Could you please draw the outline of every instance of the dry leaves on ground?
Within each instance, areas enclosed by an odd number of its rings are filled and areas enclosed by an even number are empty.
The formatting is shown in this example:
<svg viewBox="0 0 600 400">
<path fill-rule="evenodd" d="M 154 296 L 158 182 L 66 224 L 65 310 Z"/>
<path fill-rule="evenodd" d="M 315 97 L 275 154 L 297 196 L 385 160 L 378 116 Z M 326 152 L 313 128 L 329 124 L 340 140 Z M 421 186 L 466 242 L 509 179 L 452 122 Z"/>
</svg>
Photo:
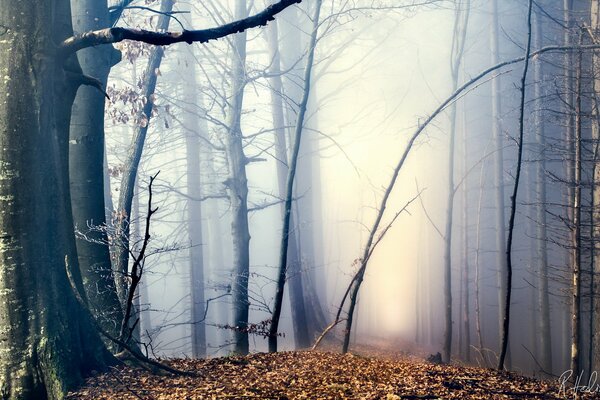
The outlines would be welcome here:
<svg viewBox="0 0 600 400">
<path fill-rule="evenodd" d="M 516 374 L 499 372 L 488 369 L 433 364 L 408 358 L 400 359 L 307 351 L 303 352 L 282 352 L 274 354 L 255 354 L 244 357 L 233 356 L 203 360 L 181 359 L 168 360 L 169 364 L 183 370 L 194 370 L 203 377 L 157 376 L 143 370 L 123 367 L 113 368 L 110 372 L 90 377 L 79 391 L 69 395 L 68 399 L 112 400 L 117 399 L 309 399 L 555 399 L 574 398 L 561 392 L 557 381 L 542 381 L 526 378 Z M 589 393 L 581 399 L 598 398 Z"/>
</svg>

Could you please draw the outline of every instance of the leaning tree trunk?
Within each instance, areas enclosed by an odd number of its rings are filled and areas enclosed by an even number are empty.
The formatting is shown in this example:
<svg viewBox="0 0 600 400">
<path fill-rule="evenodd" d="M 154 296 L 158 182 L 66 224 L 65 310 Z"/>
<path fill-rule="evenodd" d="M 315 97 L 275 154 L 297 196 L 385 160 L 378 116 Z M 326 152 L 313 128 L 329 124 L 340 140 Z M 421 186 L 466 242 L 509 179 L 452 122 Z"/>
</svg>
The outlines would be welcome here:
<svg viewBox="0 0 600 400">
<path fill-rule="evenodd" d="M 285 195 L 285 204 L 279 260 L 278 278 L 271 324 L 269 332 L 269 351 L 273 352 L 277 351 L 278 326 L 283 302 L 283 294 L 287 272 L 288 251 L 290 226 L 292 211 L 293 194 L 294 182 L 305 118 L 310 92 L 311 80 L 319 23 L 322 0 L 316 0 L 314 14 L 312 19 L 313 23 L 304 76 L 304 81 L 303 96 L 299 105 L 299 110 L 296 122 L 293 141 L 294 140 L 286 182 Z"/>
<path fill-rule="evenodd" d="M 65 259 L 69 252 L 70 242 L 74 241 L 72 220 L 68 213 L 68 181 L 65 174 L 69 117 L 77 86 L 68 80 L 81 78 L 76 59 L 58 59 L 53 51 L 55 44 L 71 34 L 70 4 L 67 0 L 39 1 L 0 1 L 0 23 L 2 35 L 0 42 L 0 126 L 0 200 L 1 204 L 0 221 L 0 326 L 0 392 L 3 398 L 28 399 L 61 398 L 68 389 L 81 380 L 83 374 L 106 364 L 108 355 L 100 339 L 73 294 L 65 265 L 74 260 Z M 79 271 L 70 269 L 73 278 L 81 282 Z"/>
<path fill-rule="evenodd" d="M 248 331 L 249 304 L 248 293 L 249 267 L 249 248 L 250 236 L 248 222 L 248 183 L 246 173 L 247 158 L 244 153 L 241 125 L 241 119 L 245 84 L 246 44 L 247 36 L 245 32 L 235 35 L 232 39 L 232 92 L 229 109 L 228 130 L 225 138 L 226 152 L 229 168 L 229 176 L 226 182 L 232 216 L 231 230 L 233 243 L 233 257 L 234 279 L 232 291 L 234 316 L 233 323 L 235 327 L 234 336 L 235 345 L 234 351 L 239 354 L 247 354 L 249 350 Z M 248 12 L 245 0 L 236 0 L 234 16 L 238 19 L 246 17 Z"/>
<path fill-rule="evenodd" d="M 122 308 L 117 295 L 111 261 L 106 230 L 97 228 L 104 228 L 106 221 L 104 187 L 104 117 L 105 97 L 96 87 L 81 87 L 76 96 L 72 111 L 69 145 L 69 172 L 72 210 L 75 227 L 80 233 L 76 242 L 79 264 L 90 309 L 102 328 L 117 337 L 123 316 Z M 90 0 L 73 1 L 72 19 L 75 32 L 80 32 L 109 27 L 109 16 L 106 1 Z M 78 53 L 78 58 L 84 73 L 98 79 L 105 87 L 110 69 L 120 58 L 120 53 L 111 46 L 102 46 L 83 50 Z"/>
<path fill-rule="evenodd" d="M 269 38 L 269 51 L 271 59 L 270 73 L 272 74 L 271 83 L 271 106 L 275 136 L 276 166 L 279 197 L 283 199 L 286 194 L 286 180 L 288 173 L 288 162 L 285 129 L 285 122 L 283 106 L 283 85 L 281 75 L 278 26 L 276 20 L 267 27 Z M 288 278 L 290 289 L 290 300 L 296 348 L 306 348 L 310 344 L 304 298 L 304 292 L 302 278 L 301 264 L 293 212 L 290 216 L 289 242 L 288 255 L 288 262 L 290 273 Z M 282 209 L 285 216 L 285 204 Z"/>
<path fill-rule="evenodd" d="M 119 192 L 119 197 L 114 225 L 113 268 L 116 274 L 117 293 L 122 304 L 125 309 L 129 290 L 127 280 L 130 242 L 130 220 L 134 190 L 147 134 L 151 119 L 154 104 L 152 99 L 157 83 L 158 73 L 164 53 L 163 47 L 155 47 L 150 54 L 144 75 L 144 82 L 142 93 L 146 100 L 141 121 L 135 129 L 131 145 L 124 165 L 124 169 Z M 162 14 L 156 28 L 163 31 L 168 29 L 170 18 Z M 172 11 L 174 0 L 163 0 L 161 4 L 161 13 L 168 13 Z M 130 325 L 134 325 L 138 314 L 134 312 L 131 317 Z"/>
<path fill-rule="evenodd" d="M 298 258 L 302 271 L 301 275 L 291 272 L 290 287 L 290 296 L 293 302 L 300 302 L 296 297 L 296 287 L 301 287 L 303 296 L 308 336 L 311 340 L 318 335 L 327 324 L 323 309 L 319 299 L 324 295 L 324 278 L 321 270 L 315 269 L 314 248 L 314 243 L 319 241 L 321 233 L 319 228 L 314 229 L 313 201 L 320 186 L 319 178 L 313 179 L 312 172 L 318 159 L 313 152 L 312 144 L 314 140 L 304 140 L 301 144 L 297 177 L 294 191 L 296 197 L 302 197 L 295 201 L 292 208 L 292 219 L 297 222 L 291 232 L 295 238 L 296 249 L 290 246 L 290 252 L 298 250 Z M 305 9 L 304 14 L 295 9 L 290 9 L 288 14 L 287 21 L 278 26 L 281 30 L 279 51 L 281 56 L 281 64 L 286 72 L 283 76 L 283 86 L 285 98 L 289 99 L 285 112 L 286 123 L 288 127 L 286 136 L 291 144 L 298 110 L 297 106 L 301 101 L 303 89 L 297 82 L 295 77 L 301 77 L 303 73 L 303 64 L 299 61 L 305 57 L 304 50 L 309 43 L 304 43 L 303 37 L 308 35 L 303 34 L 298 25 L 302 14 L 308 15 L 309 11 Z M 316 99 L 314 86 L 307 107 L 309 115 L 312 108 L 311 103 Z M 296 276 L 300 277 L 300 284 L 293 281 Z M 316 119 L 313 114 L 310 120 Z M 308 225 L 301 222 L 309 221 Z M 308 124 L 304 129 L 309 129 Z"/>
</svg>

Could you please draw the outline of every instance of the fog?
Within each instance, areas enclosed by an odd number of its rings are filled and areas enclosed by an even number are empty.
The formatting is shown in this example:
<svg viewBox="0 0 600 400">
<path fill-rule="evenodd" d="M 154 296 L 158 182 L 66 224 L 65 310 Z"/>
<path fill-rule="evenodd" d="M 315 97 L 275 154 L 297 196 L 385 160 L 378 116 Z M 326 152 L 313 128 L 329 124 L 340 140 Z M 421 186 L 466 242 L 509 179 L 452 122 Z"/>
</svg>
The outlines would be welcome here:
<svg viewBox="0 0 600 400">
<path fill-rule="evenodd" d="M 280 326 L 279 350 L 292 350 L 299 347 L 289 286 L 293 279 L 300 279 L 309 337 L 308 348 L 334 318 L 344 294 L 361 265 L 365 245 L 396 166 L 417 128 L 460 86 L 496 63 L 523 56 L 527 43 L 527 2 L 482 0 L 462 1 L 330 1 L 322 2 L 310 89 L 294 186 L 291 232 L 301 266 L 288 271 Z M 126 41 L 118 45 L 124 59 L 112 68 L 107 86 L 106 133 L 106 173 L 110 183 L 106 216 L 113 220 L 118 212 L 121 181 L 136 127 L 149 126 L 140 163 L 131 215 L 131 246 L 135 255 L 141 246 L 147 217 L 149 178 L 160 171 L 153 188 L 153 207 L 159 207 L 150 222 L 151 239 L 137 298 L 141 341 L 152 356 L 191 356 L 195 325 L 206 329 L 206 356 L 228 355 L 236 350 L 233 290 L 237 281 L 234 255 L 231 157 L 226 157 L 234 96 L 236 39 L 227 38 L 202 44 L 168 46 L 157 74 L 157 87 L 150 100 L 144 97 L 145 71 L 153 46 Z M 354 317 L 350 347 L 385 342 L 391 347 L 425 355 L 444 351 L 444 233 L 447 217 L 449 143 L 452 129 L 452 107 L 456 107 L 451 267 L 453 358 L 476 365 L 495 366 L 500 352 L 504 270 L 499 260 L 507 250 L 498 246 L 498 234 L 506 240 L 517 163 L 522 61 L 491 72 L 464 90 L 420 133 L 401 169 L 375 238 L 382 238 L 369 258 Z M 572 176 L 573 145 L 563 134 L 575 117 L 573 88 L 566 83 L 565 70 L 574 80 L 574 64 L 563 66 L 564 53 L 549 53 L 532 59 L 525 93 L 523 176 L 517 198 L 512 263 L 512 301 L 507 368 L 532 374 L 555 373 L 568 369 L 571 355 L 572 275 Z M 278 185 L 278 166 L 290 163 L 277 157 L 277 130 L 283 130 L 289 158 L 302 97 L 315 2 L 306 0 L 277 16 L 278 43 L 272 43 L 273 24 L 247 32 L 241 124 L 248 194 L 249 266 L 249 325 L 271 321 L 279 262 L 284 196 Z M 215 0 L 199 2 L 176 1 L 168 30 L 199 29 L 234 20 L 235 1 Z M 564 11 L 558 2 L 542 1 L 535 7 L 532 50 L 564 43 Z M 121 26 L 156 29 L 161 1 L 139 1 L 141 8 L 126 9 L 117 24 Z M 595 288 L 590 274 L 584 275 L 580 340 L 582 365 L 587 363 L 593 319 L 590 309 Z M 592 229 L 591 185 L 583 187 L 583 239 L 579 241 L 581 268 L 589 272 L 594 266 L 589 245 Z M 552 361 L 542 367 L 540 284 L 548 282 Z M 592 175 L 592 93 L 586 88 L 583 103 L 584 163 L 584 182 Z M 249 351 L 268 351 L 267 334 L 249 331 Z M 504 219 L 498 226 L 497 184 L 494 173 L 499 153 Z M 326 335 L 329 346 L 341 346 L 345 320 Z M 452 60 L 465 29 L 463 52 L 453 87 Z M 193 314 L 193 286 L 203 293 L 200 318 Z M 588 22 L 581 4 L 568 15 L 578 23 Z M 278 100 L 283 106 L 283 126 L 277 126 L 273 109 Z M 493 55 L 493 18 L 498 18 L 498 52 Z M 591 64 L 586 55 L 582 80 L 589 89 Z M 547 264 L 540 268 L 539 242 L 546 244 Z M 155 104 L 150 120 L 140 115 L 148 100 Z M 493 113 L 494 81 L 501 105 L 499 113 Z M 248 1 L 250 15 L 261 10 L 266 4 Z M 544 125 L 547 145 L 539 147 L 539 126 Z M 203 278 L 193 282 L 193 268 L 202 268 Z M 540 204 L 540 175 L 546 196 Z M 499 141 L 495 141 L 493 125 L 499 126 Z M 547 237 L 541 239 L 539 225 L 547 229 Z M 455 27 L 458 14 L 467 24 Z M 280 51 L 281 60 L 273 58 L 273 47 Z M 281 78 L 282 90 L 277 92 L 276 77 Z M 190 181 L 200 185 L 191 194 Z"/>
</svg>

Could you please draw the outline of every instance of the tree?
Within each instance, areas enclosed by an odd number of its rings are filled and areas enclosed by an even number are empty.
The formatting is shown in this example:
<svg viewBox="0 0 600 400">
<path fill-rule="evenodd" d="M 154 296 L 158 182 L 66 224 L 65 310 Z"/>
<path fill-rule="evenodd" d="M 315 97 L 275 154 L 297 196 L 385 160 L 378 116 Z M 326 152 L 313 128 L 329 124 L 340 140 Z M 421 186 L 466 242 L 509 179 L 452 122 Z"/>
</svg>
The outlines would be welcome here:
<svg viewBox="0 0 600 400">
<path fill-rule="evenodd" d="M 246 42 L 246 34 L 242 32 L 234 37 L 232 41 L 232 85 L 225 140 L 229 174 L 226 185 L 229 198 L 232 216 L 231 230 L 233 243 L 233 258 L 234 280 L 232 289 L 234 314 L 233 321 L 235 327 L 234 336 L 236 353 L 247 354 L 249 350 L 248 333 L 248 320 L 249 310 L 248 287 L 250 261 L 249 246 L 250 236 L 248 222 L 248 185 L 246 171 L 248 160 L 244 153 L 241 125 L 241 120 L 245 86 Z M 236 18 L 246 17 L 248 12 L 246 0 L 236 0 L 234 14 Z"/>
<path fill-rule="evenodd" d="M 595 161 L 593 170 L 592 211 L 592 249 L 594 257 L 593 270 L 595 277 L 595 286 L 594 294 L 598 296 L 600 286 L 597 282 L 600 275 L 600 169 L 598 163 Z M 597 149 L 600 142 L 600 111 L 598 107 L 598 101 L 600 94 L 600 52 L 594 51 L 592 55 L 593 87 L 593 91 L 594 103 L 593 107 L 592 140 L 596 143 L 595 148 Z M 600 369 L 600 299 L 594 297 L 593 320 L 594 325 L 593 336 L 593 369 Z M 591 15 L 591 26 L 594 37 L 593 40 L 597 44 L 600 31 L 600 0 L 592 0 L 590 13 Z"/>
<path fill-rule="evenodd" d="M 69 174 L 72 212 L 75 227 L 80 233 L 76 241 L 78 260 L 90 309 L 104 329 L 117 336 L 123 316 L 121 305 L 117 296 L 109 249 L 106 245 L 108 238 L 105 229 L 98 229 L 106 225 L 104 194 L 104 174 L 103 170 L 104 152 L 104 110 L 106 97 L 96 87 L 86 86 L 79 89 L 73 105 L 70 127 L 69 148 Z M 112 66 L 120 60 L 120 53 L 110 45 L 95 48 L 85 49 L 78 53 L 78 59 L 84 73 L 97 79 L 102 86 L 106 86 L 109 72 Z M 108 27 L 110 23 L 106 1 L 85 0 L 72 3 L 73 25 L 74 31 L 86 31 Z"/>
<path fill-rule="evenodd" d="M 206 131 L 205 127 L 201 127 L 201 123 L 198 114 L 190 110 L 186 110 L 182 121 L 185 132 L 186 166 L 186 191 L 188 196 L 187 201 L 187 225 L 190 248 L 189 252 L 191 295 L 191 324 L 192 357 L 206 357 L 206 330 L 204 321 L 205 309 L 205 280 L 202 226 L 202 206 L 200 200 L 201 195 L 200 138 Z M 184 86 L 184 98 L 201 102 L 202 98 L 197 88 L 196 71 L 196 62 L 192 57 L 188 57 L 189 79 Z"/>
<path fill-rule="evenodd" d="M 286 135 L 283 102 L 283 89 L 279 42 L 278 24 L 275 22 L 268 27 L 269 54 L 271 59 L 270 72 L 272 76 L 270 79 L 271 107 L 275 137 L 275 151 L 278 191 L 281 198 L 285 197 L 289 163 L 286 144 Z M 288 263 L 291 267 L 292 273 L 288 278 L 290 289 L 290 299 L 294 329 L 294 337 L 296 344 L 296 348 L 306 348 L 309 344 L 309 337 L 306 310 L 304 300 L 304 292 L 301 271 L 301 262 L 296 232 L 294 228 L 288 230 Z M 293 212 L 290 216 L 290 226 L 294 226 Z M 283 203 L 281 216 L 285 216 L 285 203 Z"/>
<path fill-rule="evenodd" d="M 500 93 L 500 77 L 492 80 L 492 133 L 495 145 L 494 168 L 495 201 L 495 213 L 497 264 L 498 294 L 498 311 L 499 331 L 502 331 L 503 317 L 505 313 L 503 297 L 506 292 L 506 283 L 507 259 L 504 253 L 506 248 L 505 192 L 504 189 L 504 161 L 502 137 L 502 125 L 501 121 L 502 107 Z M 498 4 L 497 0 L 492 0 L 491 4 L 492 8 L 492 21 L 490 25 L 491 33 L 490 48 L 492 64 L 497 64 L 499 60 L 499 35 Z M 508 351 L 508 360 L 510 360 L 510 348 Z"/>
<path fill-rule="evenodd" d="M 0 311 L 0 390 L 4 398 L 35 399 L 60 398 L 89 371 L 102 368 L 111 362 L 111 358 L 89 318 L 73 293 L 67 274 L 68 270 L 81 297 L 85 299 L 80 272 L 72 267 L 75 260 L 68 258 L 70 242 L 74 242 L 72 219 L 68 213 L 69 203 L 66 157 L 71 109 L 78 86 L 82 84 L 98 86 L 97 81 L 82 74 L 74 52 L 95 45 L 113 43 L 125 37 L 162 44 L 167 42 L 215 39 L 256 26 L 264 25 L 278 13 L 300 0 L 284 0 L 245 20 L 223 25 L 219 28 L 175 34 L 167 32 L 153 33 L 132 29 L 114 28 L 73 36 L 69 0 L 55 0 L 42 2 L 24 0 L 18 2 L 0 1 L 0 91 L 2 98 L 0 105 L 0 157 L 1 161 L 0 199 L 2 203 L 0 249 L 0 297 L 3 305 Z"/>
<path fill-rule="evenodd" d="M 444 331 L 443 358 L 444 362 L 449 362 L 451 358 L 452 336 L 452 292 L 451 288 L 452 284 L 452 237 L 454 202 L 456 191 L 454 180 L 455 160 L 455 151 L 457 110 L 456 103 L 450 104 L 450 126 L 448 154 L 448 188 L 446 206 L 446 220 L 444 234 L 444 269 L 443 273 L 444 279 L 445 325 Z M 459 74 L 459 69 L 462 61 L 469 15 L 470 1 L 466 1 L 464 5 L 460 1 L 456 6 L 454 27 L 452 40 L 451 65 L 452 91 L 455 92 L 458 86 Z"/>
<path fill-rule="evenodd" d="M 294 140 L 286 182 L 285 201 L 285 205 L 283 217 L 283 224 L 280 248 L 277 284 L 273 313 L 269 333 L 269 351 L 273 352 L 277 351 L 277 341 L 278 327 L 283 301 L 283 295 L 287 273 L 288 252 L 290 224 L 292 211 L 292 207 L 294 183 L 302 135 L 304 127 L 304 123 L 310 92 L 312 72 L 319 24 L 322 1 L 316 0 L 313 18 L 313 24 L 305 70 L 303 94 L 300 104 L 294 132 Z"/>
<path fill-rule="evenodd" d="M 512 252 L 518 192 L 522 167 L 522 162 L 523 148 L 525 103 L 526 91 L 526 85 L 530 62 L 532 30 L 532 8 L 533 0 L 529 0 L 528 4 L 527 23 L 527 43 L 520 89 L 520 104 L 519 127 L 517 142 L 517 161 L 515 175 L 515 181 L 511 198 L 511 204 L 508 229 L 508 234 L 506 252 L 506 291 L 504 294 L 504 312 L 501 333 L 501 343 L 500 354 L 498 364 L 498 369 L 503 371 L 508 348 L 510 321 L 510 313 L 512 289 L 512 277 L 513 273 L 512 256 Z"/>
<path fill-rule="evenodd" d="M 66 215 L 66 190 L 68 182 L 61 153 L 65 155 L 71 106 L 82 76 L 76 58 L 58 59 L 52 48 L 72 34 L 69 1 L 21 1 L 0 3 L 0 68 L 3 78 L 0 83 L 3 100 L 0 106 L 0 133 L 2 169 L 0 188 L 3 203 L 0 224 L 3 234 L 0 254 L 2 307 L 0 320 L 3 327 L 0 337 L 0 390 L 4 398 L 37 399 L 58 398 L 87 372 L 109 362 L 109 357 L 100 339 L 72 294 L 66 271 L 71 265 L 66 257 L 70 240 L 74 239 L 70 216 Z M 79 271 L 71 270 L 72 275 L 81 283 Z M 26 35 L 23 26 L 37 33 Z"/>
<path fill-rule="evenodd" d="M 536 233 L 536 256 L 537 272 L 539 277 L 537 290 L 540 315 L 538 319 L 539 324 L 540 354 L 540 362 L 543 369 L 548 372 L 552 372 L 552 352 L 550 328 L 550 316 L 548 280 L 547 236 L 546 227 L 546 209 L 545 205 L 547 200 L 546 191 L 546 152 L 544 112 L 542 102 L 542 93 L 541 88 L 543 76 L 543 63 L 539 62 L 534 65 L 535 80 L 534 93 L 536 116 L 535 125 L 535 143 L 538 147 L 539 159 L 535 166 L 536 203 L 535 207 Z M 535 13 L 535 42 L 537 48 L 541 48 L 543 43 L 542 24 L 540 12 Z"/>
<path fill-rule="evenodd" d="M 153 113 L 154 105 L 153 100 L 158 78 L 158 74 L 164 54 L 163 47 L 156 47 L 151 50 L 143 77 L 143 85 L 142 92 L 146 101 L 143 109 L 141 118 L 134 131 L 131 143 L 123 169 L 115 221 L 114 220 L 113 257 L 114 270 L 117 274 L 117 290 L 121 301 L 125 306 L 125 300 L 128 296 L 127 290 L 128 268 L 128 263 L 130 255 L 130 233 L 132 204 L 137 177 L 147 135 Z M 161 5 L 161 13 L 157 27 L 160 31 L 166 31 L 169 26 L 170 17 L 168 15 L 173 9 L 174 0 L 162 0 Z M 136 312 L 131 316 L 135 318 Z M 132 321 L 131 326 L 136 322 Z"/>
</svg>

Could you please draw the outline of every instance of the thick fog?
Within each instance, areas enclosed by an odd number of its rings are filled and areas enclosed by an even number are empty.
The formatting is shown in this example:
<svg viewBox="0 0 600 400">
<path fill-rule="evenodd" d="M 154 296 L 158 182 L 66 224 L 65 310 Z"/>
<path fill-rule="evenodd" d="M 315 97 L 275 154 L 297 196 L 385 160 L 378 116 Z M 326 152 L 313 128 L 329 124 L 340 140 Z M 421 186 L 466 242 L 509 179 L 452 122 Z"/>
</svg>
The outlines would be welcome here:
<svg viewBox="0 0 600 400">
<path fill-rule="evenodd" d="M 289 288 L 292 281 L 300 282 L 311 343 L 332 322 L 346 290 L 357 270 L 382 200 L 396 166 L 416 130 L 461 85 L 496 63 L 523 56 L 527 45 L 527 2 L 482 0 L 462 1 L 330 1 L 322 3 L 293 197 L 291 232 L 300 267 L 288 268 L 278 349 L 291 350 L 298 346 Z M 126 41 L 117 45 L 124 59 L 112 68 L 107 86 L 106 133 L 107 217 L 116 219 L 122 180 L 136 128 L 148 126 L 135 188 L 131 219 L 131 246 L 135 255 L 142 245 L 148 207 L 150 177 L 161 171 L 153 185 L 152 207 L 159 207 L 150 222 L 151 239 L 138 294 L 140 340 L 154 357 L 191 355 L 195 324 L 206 328 L 206 356 L 225 355 L 234 351 L 235 333 L 233 290 L 235 281 L 231 161 L 227 155 L 233 106 L 239 36 L 199 44 L 166 46 L 160 67 L 147 70 L 157 78 L 156 89 L 149 99 L 143 96 L 149 76 L 145 71 L 154 46 Z M 381 239 L 369 259 L 354 316 L 351 346 L 385 342 L 399 350 L 413 350 L 425 355 L 443 352 L 445 303 L 444 247 L 446 235 L 450 136 L 455 112 L 454 188 L 451 259 L 453 357 L 479 365 L 495 366 L 500 350 L 503 271 L 498 259 L 505 257 L 510 205 L 517 167 L 522 61 L 489 73 L 461 92 L 418 136 L 399 173 L 375 239 Z M 525 103 L 523 173 L 518 194 L 513 249 L 512 307 L 507 367 L 530 373 L 540 373 L 540 283 L 548 278 L 552 362 L 547 372 L 559 372 L 569 367 L 571 324 L 571 241 L 565 207 L 571 196 L 567 165 L 572 158 L 563 134 L 567 119 L 564 103 L 574 104 L 565 92 L 563 54 L 552 53 L 531 59 Z M 278 168 L 288 164 L 303 92 L 316 1 L 304 1 L 276 16 L 276 24 L 247 31 L 241 127 L 248 190 L 249 270 L 249 322 L 259 330 L 249 334 L 250 351 L 266 351 L 268 323 L 273 309 L 280 251 L 285 176 L 278 175 Z M 236 19 L 235 6 L 248 7 L 249 15 L 261 10 L 267 2 L 213 0 L 200 2 L 176 1 L 168 30 L 202 29 Z M 563 44 L 563 6 L 546 0 L 535 7 L 532 49 Z M 117 25 L 157 30 L 160 14 L 154 12 L 169 2 L 147 0 L 125 10 Z M 582 302 L 582 350 L 589 345 L 589 297 Z M 345 320 L 327 335 L 328 345 L 341 346 Z M 503 222 L 498 226 L 498 186 L 503 187 Z M 193 315 L 193 301 L 199 290 L 203 295 L 201 315 Z M 545 205 L 540 215 L 539 178 L 544 179 Z M 538 128 L 545 122 L 546 147 L 539 147 Z M 277 150 L 278 131 L 283 132 L 287 154 Z M 149 121 L 141 112 L 147 101 L 155 105 Z M 547 264 L 540 268 L 540 241 L 546 246 Z M 583 193 L 584 208 L 590 201 L 589 187 Z M 501 107 L 494 113 L 493 96 L 497 94 Z M 277 103 L 281 105 L 283 121 L 276 118 Z M 540 238 L 540 224 L 547 228 L 546 238 Z M 585 132 L 590 129 L 590 116 L 583 123 Z M 584 107 L 591 109 L 589 92 Z M 540 176 L 537 165 L 546 160 Z M 584 18 L 574 10 L 571 18 Z M 590 257 L 583 256 L 586 271 Z M 453 77 L 453 59 L 458 67 Z"/>
</svg>

